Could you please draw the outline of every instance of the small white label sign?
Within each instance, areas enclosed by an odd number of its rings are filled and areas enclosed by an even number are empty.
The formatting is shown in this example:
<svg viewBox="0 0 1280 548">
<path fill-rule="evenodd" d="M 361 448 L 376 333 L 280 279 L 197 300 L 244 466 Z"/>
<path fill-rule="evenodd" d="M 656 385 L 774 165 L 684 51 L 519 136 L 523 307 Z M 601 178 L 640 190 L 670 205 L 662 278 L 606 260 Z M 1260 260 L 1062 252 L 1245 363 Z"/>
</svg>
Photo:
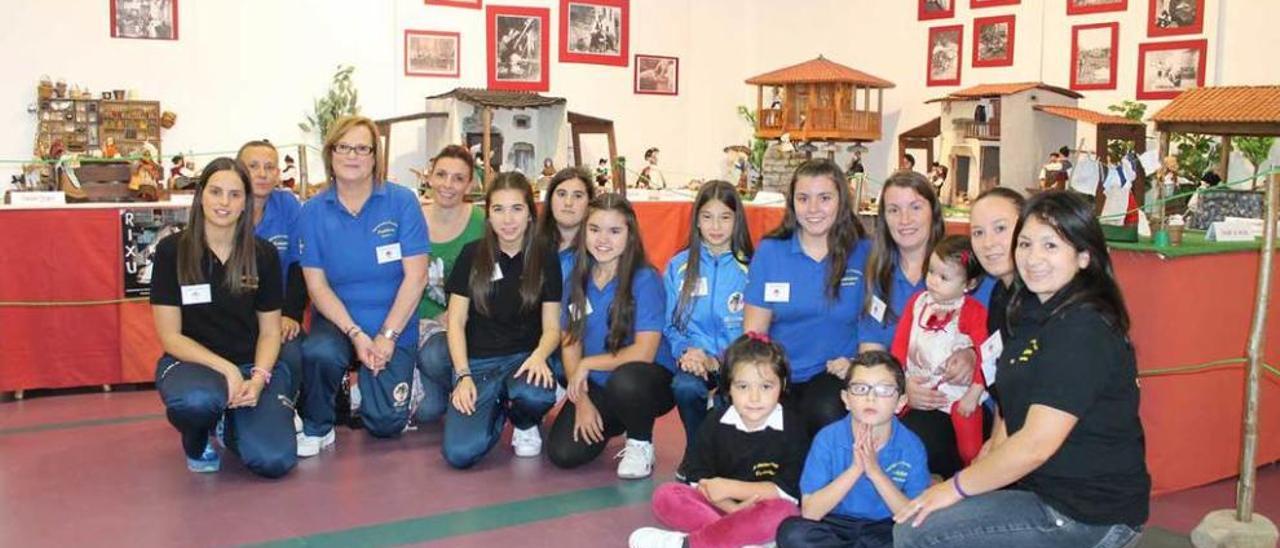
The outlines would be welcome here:
<svg viewBox="0 0 1280 548">
<path fill-rule="evenodd" d="M 776 303 L 785 303 L 789 302 L 789 298 L 790 284 L 786 282 L 768 282 L 765 284 L 764 297 L 765 302 Z"/>
<path fill-rule="evenodd" d="M 376 247 L 377 264 L 383 264 L 398 261 L 402 259 L 401 250 L 401 246 L 399 242 L 393 243 Z"/>
<path fill-rule="evenodd" d="M 212 299 L 210 284 L 198 284 L 196 285 L 187 285 L 181 286 L 181 299 L 183 305 L 193 305 L 210 303 Z"/>
</svg>

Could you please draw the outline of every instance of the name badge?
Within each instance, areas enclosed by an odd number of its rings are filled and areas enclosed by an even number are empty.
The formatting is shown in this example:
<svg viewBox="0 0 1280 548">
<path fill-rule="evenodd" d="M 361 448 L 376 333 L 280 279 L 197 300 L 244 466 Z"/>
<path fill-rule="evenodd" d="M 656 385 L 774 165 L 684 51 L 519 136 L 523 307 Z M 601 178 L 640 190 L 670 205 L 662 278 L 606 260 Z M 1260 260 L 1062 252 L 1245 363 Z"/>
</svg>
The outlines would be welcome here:
<svg viewBox="0 0 1280 548">
<path fill-rule="evenodd" d="M 493 273 L 490 281 L 498 281 L 503 279 L 503 274 L 500 265 L 497 263 L 495 263 Z"/>
<path fill-rule="evenodd" d="M 212 302 L 211 289 L 210 284 L 199 284 L 195 285 L 187 285 L 181 286 L 181 301 L 183 305 L 189 305 L 206 304 Z"/>
<path fill-rule="evenodd" d="M 765 284 L 764 297 L 765 302 L 769 302 L 784 303 L 789 302 L 789 298 L 790 284 L 786 282 L 768 282 Z"/>
<path fill-rule="evenodd" d="M 705 296 L 709 294 L 709 285 L 705 277 L 698 277 L 697 284 L 693 296 Z"/>
<path fill-rule="evenodd" d="M 579 315 L 576 305 L 572 302 L 568 304 L 568 308 L 569 314 L 571 318 L 575 318 L 587 316 L 591 314 L 593 310 L 590 300 L 585 300 L 585 314 Z"/>
<path fill-rule="evenodd" d="M 1002 337 L 999 329 L 990 335 L 986 341 L 981 344 L 981 351 L 983 359 L 981 365 L 987 386 L 993 385 L 996 377 L 996 363 L 1003 350 Z"/>
<path fill-rule="evenodd" d="M 877 296 L 872 296 L 872 301 L 870 307 L 870 312 L 873 318 L 878 322 L 883 323 L 887 306 L 882 299 Z"/>
<path fill-rule="evenodd" d="M 376 247 L 376 255 L 378 264 L 384 264 L 401 260 L 402 259 L 400 242 L 397 242 Z"/>
</svg>

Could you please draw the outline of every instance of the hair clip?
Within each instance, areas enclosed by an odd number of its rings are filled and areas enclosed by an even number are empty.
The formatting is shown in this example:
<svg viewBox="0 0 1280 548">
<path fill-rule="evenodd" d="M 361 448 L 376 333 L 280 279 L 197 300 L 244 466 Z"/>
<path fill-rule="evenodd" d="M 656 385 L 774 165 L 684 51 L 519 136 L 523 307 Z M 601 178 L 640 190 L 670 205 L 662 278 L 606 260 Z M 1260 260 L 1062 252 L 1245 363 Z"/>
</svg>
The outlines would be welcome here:
<svg viewBox="0 0 1280 548">
<path fill-rule="evenodd" d="M 967 269 L 969 265 L 969 262 L 971 253 L 969 249 L 964 249 L 959 252 L 959 257 L 961 264 L 961 266 Z"/>
<path fill-rule="evenodd" d="M 768 335 L 759 332 L 753 331 L 748 331 L 744 333 L 749 339 L 768 344 L 772 342 Z"/>
</svg>

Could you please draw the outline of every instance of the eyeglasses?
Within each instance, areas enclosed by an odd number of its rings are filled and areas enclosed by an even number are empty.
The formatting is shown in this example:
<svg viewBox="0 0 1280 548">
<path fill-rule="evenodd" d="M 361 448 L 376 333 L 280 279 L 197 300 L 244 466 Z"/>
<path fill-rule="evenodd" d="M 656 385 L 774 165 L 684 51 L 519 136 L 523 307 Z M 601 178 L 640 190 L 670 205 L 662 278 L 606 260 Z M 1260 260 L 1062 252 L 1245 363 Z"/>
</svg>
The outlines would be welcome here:
<svg viewBox="0 0 1280 548">
<path fill-rule="evenodd" d="M 373 153 L 374 147 L 369 145 L 350 145 L 343 143 L 338 143 L 333 146 L 333 153 L 340 155 L 345 155 L 354 153 L 359 156 L 367 156 Z"/>
<path fill-rule="evenodd" d="M 883 398 L 896 397 L 899 393 L 897 386 L 889 384 L 878 384 L 874 385 L 862 383 L 849 384 L 846 389 L 852 396 L 864 396 L 870 393 L 874 393 L 876 397 Z"/>
</svg>

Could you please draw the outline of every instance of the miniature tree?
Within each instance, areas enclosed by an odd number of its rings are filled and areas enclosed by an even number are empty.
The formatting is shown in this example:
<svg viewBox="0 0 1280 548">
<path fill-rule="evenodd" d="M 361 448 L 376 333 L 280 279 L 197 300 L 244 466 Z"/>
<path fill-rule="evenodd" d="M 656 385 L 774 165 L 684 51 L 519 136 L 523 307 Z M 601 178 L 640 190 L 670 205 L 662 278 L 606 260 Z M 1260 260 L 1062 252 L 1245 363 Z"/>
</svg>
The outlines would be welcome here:
<svg viewBox="0 0 1280 548">
<path fill-rule="evenodd" d="M 307 115 L 306 122 L 299 123 L 299 128 L 308 133 L 315 132 L 321 142 L 325 138 L 332 123 L 342 116 L 359 114 L 358 93 L 352 83 L 351 76 L 354 70 L 353 66 L 339 65 L 333 77 L 329 91 L 324 97 L 315 99 L 313 113 Z"/>
<path fill-rule="evenodd" d="M 1246 157 L 1253 167 L 1253 176 L 1251 186 L 1251 190 L 1257 190 L 1257 187 L 1259 179 L 1258 175 L 1263 163 L 1266 162 L 1275 141 L 1275 137 L 1236 137 L 1232 139 L 1232 144 Z"/>
</svg>

